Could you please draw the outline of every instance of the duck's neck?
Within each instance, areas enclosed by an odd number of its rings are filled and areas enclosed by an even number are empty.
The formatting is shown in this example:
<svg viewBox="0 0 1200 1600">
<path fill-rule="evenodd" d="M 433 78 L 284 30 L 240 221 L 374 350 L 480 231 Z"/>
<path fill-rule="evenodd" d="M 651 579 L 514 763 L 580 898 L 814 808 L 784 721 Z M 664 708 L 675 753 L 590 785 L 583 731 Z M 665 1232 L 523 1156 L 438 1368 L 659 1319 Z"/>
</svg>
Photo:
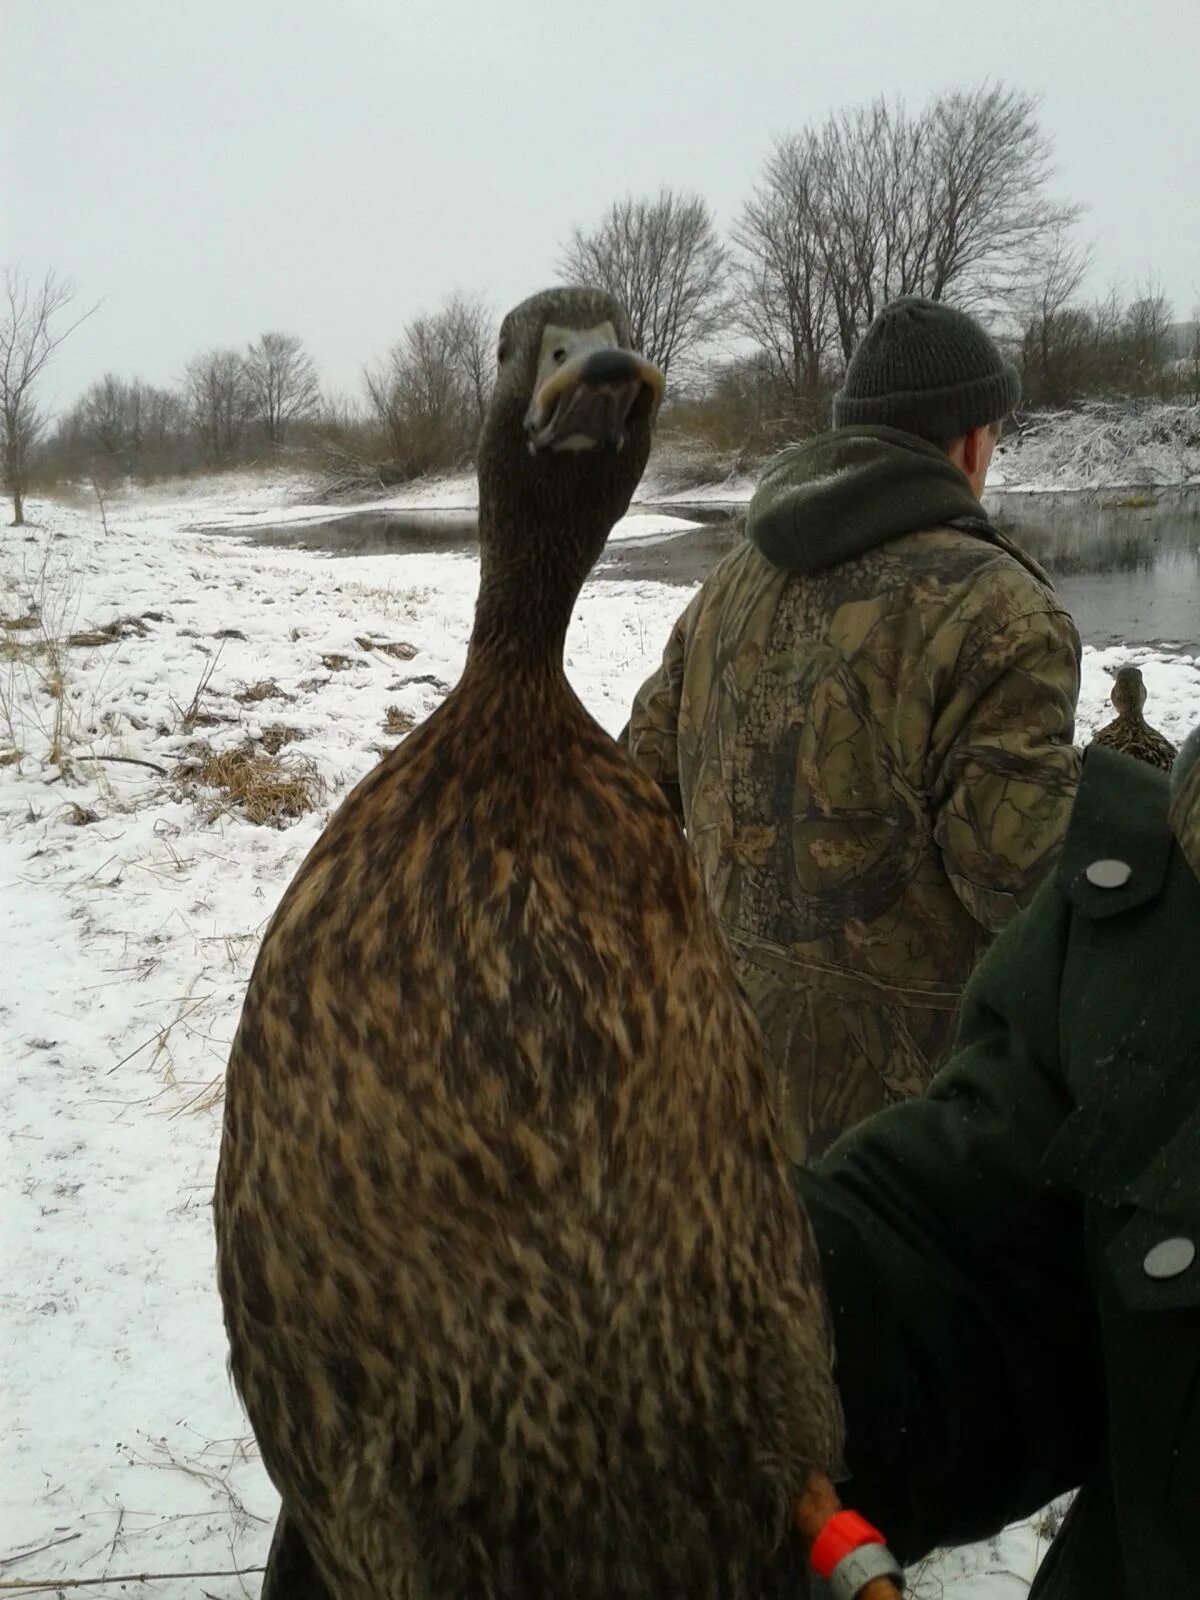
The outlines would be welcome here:
<svg viewBox="0 0 1200 1600">
<path fill-rule="evenodd" d="M 494 508 L 481 502 L 480 521 L 481 580 L 468 656 L 470 663 L 502 661 L 507 671 L 519 671 L 521 676 L 562 677 L 565 637 L 579 593 L 603 538 L 603 532 L 554 523 L 520 526 L 497 515 Z"/>
</svg>

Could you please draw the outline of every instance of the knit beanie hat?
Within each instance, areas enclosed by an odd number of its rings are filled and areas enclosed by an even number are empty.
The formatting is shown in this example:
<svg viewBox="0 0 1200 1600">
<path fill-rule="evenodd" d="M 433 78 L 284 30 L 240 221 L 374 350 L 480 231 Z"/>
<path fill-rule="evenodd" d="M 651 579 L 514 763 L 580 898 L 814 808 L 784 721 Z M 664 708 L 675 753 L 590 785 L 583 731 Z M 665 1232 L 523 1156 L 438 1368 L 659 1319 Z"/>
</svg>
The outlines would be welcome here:
<svg viewBox="0 0 1200 1600">
<path fill-rule="evenodd" d="M 971 316 L 946 304 L 915 297 L 902 297 L 885 306 L 868 328 L 849 363 L 842 386 L 833 400 L 833 426 L 884 424 L 937 443 L 956 438 L 977 427 L 999 421 L 1014 409 L 1020 398 L 1020 380 L 1016 368 L 1004 360 L 994 341 Z"/>
</svg>

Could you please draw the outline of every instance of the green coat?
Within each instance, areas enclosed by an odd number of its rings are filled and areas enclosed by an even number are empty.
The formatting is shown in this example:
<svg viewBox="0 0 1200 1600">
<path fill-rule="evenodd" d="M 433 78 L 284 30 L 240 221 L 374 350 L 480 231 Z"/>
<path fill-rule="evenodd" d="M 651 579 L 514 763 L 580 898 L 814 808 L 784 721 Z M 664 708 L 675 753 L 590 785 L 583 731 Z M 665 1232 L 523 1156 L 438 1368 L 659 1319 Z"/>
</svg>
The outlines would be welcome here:
<svg viewBox="0 0 1200 1600">
<path fill-rule="evenodd" d="M 799 1177 L 817 1234 L 833 1314 L 848 1433 L 849 1503 L 880 1524 L 907 1561 L 936 1546 L 981 1538 L 1069 1489 L 1083 1485 L 1033 1587 L 1038 1600 L 1155 1600 L 1200 1594 L 1200 729 L 1182 751 L 1172 779 L 1105 749 L 1091 750 L 1056 876 L 994 945 L 969 985 L 955 1055 L 925 1097 L 882 1113 L 843 1138 L 817 1168 Z"/>
<path fill-rule="evenodd" d="M 636 697 L 625 737 L 632 755 L 675 801 L 770 1050 L 785 1144 L 794 1160 L 812 1159 L 863 1116 L 924 1089 L 949 1052 L 963 984 L 993 935 L 1032 897 L 1061 844 L 1079 772 L 1072 741 L 1081 649 L 1076 631 L 1037 565 L 990 527 L 963 474 L 936 447 L 889 428 L 840 429 L 784 453 L 766 472 L 749 510 L 747 541 L 712 572 L 672 633 L 661 666 Z"/>
</svg>

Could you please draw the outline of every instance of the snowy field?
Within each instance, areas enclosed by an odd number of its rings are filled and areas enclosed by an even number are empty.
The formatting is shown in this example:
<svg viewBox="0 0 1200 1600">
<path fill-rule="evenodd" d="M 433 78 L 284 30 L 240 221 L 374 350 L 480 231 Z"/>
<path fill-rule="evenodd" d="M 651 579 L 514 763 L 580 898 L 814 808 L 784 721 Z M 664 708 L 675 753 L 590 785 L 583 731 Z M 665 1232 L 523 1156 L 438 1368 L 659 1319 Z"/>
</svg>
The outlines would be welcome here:
<svg viewBox="0 0 1200 1600">
<path fill-rule="evenodd" d="M 227 1600 L 254 1595 L 276 1505 L 226 1375 L 209 1210 L 219 1132 L 220 1080 L 251 962 L 270 913 L 330 811 L 409 723 L 430 713 L 462 668 L 477 579 L 474 560 L 447 554 L 336 558 L 245 546 L 227 535 L 182 531 L 190 525 L 277 511 L 296 484 L 262 477 L 146 492 L 107 504 L 107 533 L 96 509 L 32 502 L 29 530 L 0 530 L 0 910 L 3 956 L 3 1215 L 0 1290 L 6 1373 L 0 1511 L 0 1581 L 111 1578 L 87 1594 Z M 615 733 L 688 592 L 659 584 L 601 581 L 584 590 L 568 639 L 568 673 L 586 705 Z M 282 828 L 253 824 L 214 791 L 189 791 L 176 765 L 244 745 L 275 746 L 285 771 L 325 786 L 318 809 Z M 941 1600 L 1013 1600 L 1024 1595 L 1047 1537 L 1032 1523 L 985 1547 L 929 1562 L 916 1592 Z M 1139 651 L 1155 723 L 1177 741 L 1200 717 L 1200 660 Z M 1080 736 L 1108 717 L 1106 667 L 1122 653 L 1086 653 Z M 633 517 L 619 531 L 630 538 L 650 529 Z M 170 1573 L 145 1587 L 123 1577 Z"/>
</svg>

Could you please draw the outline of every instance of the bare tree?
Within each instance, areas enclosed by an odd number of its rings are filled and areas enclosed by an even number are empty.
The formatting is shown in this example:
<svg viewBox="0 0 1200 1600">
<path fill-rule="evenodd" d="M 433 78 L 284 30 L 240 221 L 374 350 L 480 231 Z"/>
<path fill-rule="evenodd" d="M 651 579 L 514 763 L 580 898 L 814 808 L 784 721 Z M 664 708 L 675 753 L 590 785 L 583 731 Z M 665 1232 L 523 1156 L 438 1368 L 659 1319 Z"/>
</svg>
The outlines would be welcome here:
<svg viewBox="0 0 1200 1600">
<path fill-rule="evenodd" d="M 745 208 L 733 234 L 740 253 L 736 271 L 735 326 L 754 342 L 794 416 L 814 416 L 819 406 L 834 335 L 832 286 L 821 243 L 822 199 L 816 142 L 811 136 L 777 144 L 758 189 Z"/>
<path fill-rule="evenodd" d="M 1200 303 L 1193 307 L 1190 325 L 1185 330 L 1185 344 L 1180 356 L 1179 369 L 1181 384 L 1193 403 L 1200 402 Z"/>
<path fill-rule="evenodd" d="M 78 404 L 78 417 L 82 432 L 96 454 L 106 457 L 114 464 L 123 463 L 132 444 L 136 448 L 139 432 L 140 400 L 131 393 L 132 387 L 110 372 L 91 385 Z"/>
<path fill-rule="evenodd" d="M 46 451 L 60 470 L 84 471 L 104 481 L 119 473 L 136 473 L 144 477 L 185 464 L 188 458 L 188 411 L 180 396 L 137 379 L 127 381 L 110 373 L 97 380 L 60 419 Z"/>
<path fill-rule="evenodd" d="M 454 293 L 440 311 L 412 319 L 379 368 L 363 372 L 369 402 L 384 433 L 392 473 L 407 478 L 458 465 L 470 457 L 486 405 L 494 357 L 494 319 L 481 299 Z"/>
<path fill-rule="evenodd" d="M 621 300 L 629 315 L 633 345 L 666 374 L 695 355 L 703 344 L 728 325 L 728 253 L 719 238 L 711 212 L 700 196 L 663 188 L 655 199 L 627 197 L 613 204 L 597 226 L 588 233 L 576 227 L 560 255 L 559 268 L 570 282 L 597 285 Z"/>
<path fill-rule="evenodd" d="M 417 317 L 411 321 L 378 370 L 363 373 L 369 400 L 383 429 L 394 472 L 406 479 L 458 464 L 468 452 L 472 431 L 473 399 L 456 363 L 452 333 L 444 313 Z"/>
<path fill-rule="evenodd" d="M 846 361 L 861 334 L 883 305 L 898 296 L 917 293 L 939 298 L 928 279 L 936 204 L 931 191 L 937 175 L 930 173 L 928 122 L 909 117 L 902 104 L 891 105 L 881 98 L 869 106 L 834 117 L 813 137 L 817 195 L 813 218 L 827 275 L 837 345 Z"/>
<path fill-rule="evenodd" d="M 132 469 L 148 478 L 167 472 L 180 470 L 189 460 L 188 409 L 184 398 L 176 392 L 138 381 L 136 387 L 140 398 L 137 443 Z"/>
<path fill-rule="evenodd" d="M 27 492 L 33 452 L 44 427 L 44 419 L 35 402 L 34 388 L 47 363 L 72 331 L 94 311 L 95 307 L 67 321 L 75 293 L 73 285 L 48 270 L 40 285 L 34 286 L 18 268 L 5 268 L 3 275 L 3 302 L 0 306 L 0 464 L 5 488 L 14 500 L 14 526 L 24 525 L 24 499 Z"/>
<path fill-rule="evenodd" d="M 1053 200 L 1047 192 L 1052 172 L 1050 143 L 1039 127 L 1037 98 L 995 85 L 967 94 L 941 96 L 929 113 L 928 164 L 925 179 L 932 215 L 930 259 L 925 290 L 935 300 L 953 292 L 956 299 L 981 304 L 1008 304 L 1053 238 L 1080 217 L 1080 208 Z"/>
<path fill-rule="evenodd" d="M 1077 304 L 1078 292 L 1092 265 L 1091 249 L 1073 244 L 1065 227 L 1059 227 L 1047 242 L 1041 268 L 1018 311 L 1022 335 L 1021 358 L 1023 395 L 1030 404 L 1063 405 L 1084 391 L 1087 381 L 1086 369 L 1092 334 L 1089 319 Z"/>
<path fill-rule="evenodd" d="M 446 320 L 450 358 L 471 395 L 476 428 L 481 428 L 494 375 L 497 330 L 495 318 L 483 297 L 456 292 L 449 299 L 442 314 Z"/>
<path fill-rule="evenodd" d="M 663 420 L 663 435 L 675 444 L 671 454 L 685 474 L 688 450 L 698 444 L 708 457 L 703 462 L 704 474 L 733 472 L 795 436 L 798 407 L 793 394 L 781 380 L 777 370 L 760 350 L 749 354 L 715 359 L 706 365 L 701 382 L 691 394 L 675 400 Z"/>
<path fill-rule="evenodd" d="M 295 420 L 311 416 L 319 403 L 320 393 L 316 369 L 299 336 L 278 332 L 267 332 L 249 346 L 245 366 L 245 375 L 253 416 L 262 426 L 271 445 L 276 448 L 283 444 L 288 425 Z"/>
<path fill-rule="evenodd" d="M 1129 392 L 1139 396 L 1164 393 L 1169 358 L 1169 332 L 1171 320 L 1171 308 L 1160 288 L 1151 283 L 1127 307 L 1122 328 L 1126 379 Z"/>
<path fill-rule="evenodd" d="M 211 464 L 224 464 L 233 460 L 241 446 L 252 405 L 244 359 L 236 349 L 213 349 L 189 363 L 185 370 L 184 386 L 189 408 L 205 459 Z"/>
<path fill-rule="evenodd" d="M 901 295 L 916 294 L 986 309 L 1008 307 L 1043 262 L 1046 250 L 1078 216 L 1078 209 L 1052 201 L 1047 192 L 1051 173 L 1049 143 L 1040 131 L 1035 98 L 994 85 L 973 92 L 944 95 L 917 115 L 882 98 L 778 142 L 734 233 L 741 256 L 741 324 L 781 369 L 799 372 L 830 353 L 846 362 L 867 325 L 885 303 Z"/>
</svg>

